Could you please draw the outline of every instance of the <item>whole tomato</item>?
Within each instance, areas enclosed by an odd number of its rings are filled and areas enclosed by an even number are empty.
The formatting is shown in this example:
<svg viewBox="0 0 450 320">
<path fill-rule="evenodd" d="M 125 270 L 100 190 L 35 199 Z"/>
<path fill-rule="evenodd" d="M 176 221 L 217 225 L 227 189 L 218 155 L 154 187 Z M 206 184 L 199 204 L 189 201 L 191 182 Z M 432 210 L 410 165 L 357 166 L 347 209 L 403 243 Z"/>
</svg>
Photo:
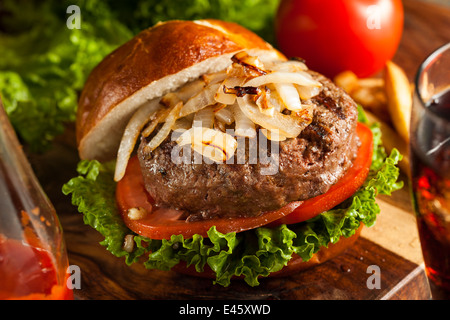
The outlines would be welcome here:
<svg viewBox="0 0 450 320">
<path fill-rule="evenodd" d="M 307 64 L 310 68 L 330 77 L 333 77 L 341 71 L 350 70 L 360 77 L 366 77 L 372 75 L 383 68 L 386 62 L 394 56 L 400 41 L 403 29 L 404 12 L 401 0 L 282 0 L 277 11 L 275 28 L 277 44 L 280 50 L 288 57 L 299 57 L 305 59 Z"/>
</svg>

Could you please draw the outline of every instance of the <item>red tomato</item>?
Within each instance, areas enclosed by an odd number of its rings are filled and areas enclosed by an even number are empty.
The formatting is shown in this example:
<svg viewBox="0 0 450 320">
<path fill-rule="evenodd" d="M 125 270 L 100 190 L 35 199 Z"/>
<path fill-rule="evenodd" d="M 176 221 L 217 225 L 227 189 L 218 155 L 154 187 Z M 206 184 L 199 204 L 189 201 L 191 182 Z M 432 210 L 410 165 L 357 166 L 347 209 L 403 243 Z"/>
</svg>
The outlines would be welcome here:
<svg viewBox="0 0 450 320">
<path fill-rule="evenodd" d="M 290 214 L 270 224 L 270 226 L 276 226 L 282 224 L 292 224 L 301 222 L 312 218 L 323 212 L 331 209 L 353 195 L 357 191 L 367 178 L 372 160 L 373 146 L 373 138 L 372 131 L 365 125 L 358 123 L 357 129 L 357 133 L 360 139 L 361 143 L 357 156 L 353 163 L 352 167 L 350 167 L 345 175 L 324 194 L 318 196 L 305 201 Z"/>
<path fill-rule="evenodd" d="M 168 239 L 173 235 L 181 234 L 186 238 L 191 238 L 195 233 L 207 238 L 207 231 L 214 225 L 219 232 L 225 233 L 232 232 L 240 232 L 267 225 L 278 225 L 282 223 L 295 223 L 307 220 L 333 207 L 348 198 L 362 185 L 366 178 L 370 167 L 373 147 L 371 130 L 362 124 L 358 124 L 357 133 L 362 143 L 353 165 L 344 176 L 326 194 L 304 201 L 295 201 L 290 203 L 278 210 L 264 213 L 257 217 L 237 218 L 222 218 L 202 221 L 186 222 L 182 217 L 183 211 L 152 206 L 153 201 L 145 190 L 143 178 L 137 157 L 133 157 L 129 163 L 124 177 L 118 182 L 116 190 L 116 197 L 119 209 L 125 223 L 130 229 L 139 234 L 152 239 Z M 129 209 L 138 207 L 145 209 L 148 213 L 144 218 L 137 220 L 131 220 L 127 213 Z"/>
<path fill-rule="evenodd" d="M 383 68 L 386 62 L 394 56 L 400 41 L 403 29 L 404 12 L 401 0 L 282 0 L 278 9 L 276 20 L 276 37 L 279 48 L 286 56 L 303 58 L 311 69 L 320 72 L 329 77 L 333 77 L 342 71 L 350 70 L 360 77 L 366 77 L 372 75 Z"/>
</svg>

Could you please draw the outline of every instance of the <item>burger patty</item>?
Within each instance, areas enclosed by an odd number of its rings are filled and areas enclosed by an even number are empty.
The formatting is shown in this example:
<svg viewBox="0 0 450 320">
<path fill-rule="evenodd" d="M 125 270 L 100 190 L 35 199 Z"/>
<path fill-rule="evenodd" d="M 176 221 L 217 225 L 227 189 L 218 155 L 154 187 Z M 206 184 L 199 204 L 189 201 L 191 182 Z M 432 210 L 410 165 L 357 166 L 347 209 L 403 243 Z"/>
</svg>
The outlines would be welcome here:
<svg viewBox="0 0 450 320">
<path fill-rule="evenodd" d="M 309 199 L 324 193 L 343 176 L 352 163 L 360 143 L 356 134 L 357 114 L 357 107 L 354 101 L 341 89 L 337 87 L 328 79 L 317 73 L 309 71 L 323 86 L 321 93 L 304 103 L 315 105 L 312 122 L 302 131 L 298 137 L 277 142 L 277 152 L 268 148 L 265 154 L 273 159 L 271 163 L 263 164 L 261 160 L 253 161 L 248 157 L 249 147 L 247 143 L 245 161 L 239 161 L 237 154 L 229 163 L 195 163 L 192 159 L 183 163 L 175 163 L 171 158 L 176 143 L 168 139 L 149 155 L 144 154 L 143 147 L 148 141 L 144 138 L 137 149 L 146 189 L 157 205 L 184 210 L 188 221 L 218 217 L 257 216 L 264 212 L 278 209 L 292 201 Z"/>
</svg>

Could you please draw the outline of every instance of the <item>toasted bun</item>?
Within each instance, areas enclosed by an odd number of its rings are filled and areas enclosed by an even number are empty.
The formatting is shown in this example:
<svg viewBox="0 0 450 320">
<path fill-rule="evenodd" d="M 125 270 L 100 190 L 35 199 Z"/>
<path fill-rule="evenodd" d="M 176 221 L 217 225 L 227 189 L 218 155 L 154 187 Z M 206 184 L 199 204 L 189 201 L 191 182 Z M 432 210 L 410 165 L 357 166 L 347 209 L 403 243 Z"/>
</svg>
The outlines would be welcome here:
<svg viewBox="0 0 450 320">
<path fill-rule="evenodd" d="M 281 54 L 258 36 L 237 24 L 215 20 L 199 20 L 197 21 L 171 21 L 158 24 L 142 32 L 107 56 L 92 72 L 88 78 L 80 98 L 77 117 L 77 142 L 81 159 L 95 159 L 103 161 L 115 158 L 122 134 L 127 122 L 138 107 L 146 102 L 160 97 L 166 93 L 174 90 L 205 73 L 221 71 L 229 65 L 231 56 L 243 49 L 267 59 L 284 58 Z"/>
<path fill-rule="evenodd" d="M 302 261 L 301 257 L 294 253 L 292 258 L 284 268 L 279 271 L 270 274 L 269 277 L 280 277 L 289 276 L 323 263 L 345 252 L 348 248 L 352 247 L 358 238 L 364 225 L 362 223 L 355 233 L 355 234 L 347 238 L 345 237 L 341 237 L 338 242 L 329 244 L 328 247 L 323 247 L 306 262 Z M 208 278 L 215 279 L 215 273 L 206 264 L 204 272 L 200 273 L 195 270 L 195 266 L 192 265 L 188 267 L 183 261 L 173 267 L 172 270 L 179 273 L 192 275 L 204 278 Z M 243 280 L 243 277 L 239 278 Z"/>
</svg>

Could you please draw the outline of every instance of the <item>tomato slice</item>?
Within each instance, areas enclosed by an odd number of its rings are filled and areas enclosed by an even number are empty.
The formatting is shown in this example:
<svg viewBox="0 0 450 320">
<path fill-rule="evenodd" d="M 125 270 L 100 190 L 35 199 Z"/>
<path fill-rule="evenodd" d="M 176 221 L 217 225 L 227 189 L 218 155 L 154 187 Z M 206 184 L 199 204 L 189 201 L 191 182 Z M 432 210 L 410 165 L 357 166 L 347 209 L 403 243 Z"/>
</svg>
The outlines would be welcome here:
<svg viewBox="0 0 450 320">
<path fill-rule="evenodd" d="M 308 220 L 316 216 L 321 213 L 331 209 L 353 195 L 361 186 L 367 178 L 372 160 L 373 146 L 373 135 L 371 130 L 363 124 L 358 123 L 357 128 L 357 133 L 361 142 L 361 146 L 359 147 L 357 156 L 353 162 L 353 164 L 346 173 L 336 184 L 332 185 L 326 193 L 304 201 L 290 214 L 270 224 L 270 226 L 276 226 L 282 224 L 293 224 Z"/>
<path fill-rule="evenodd" d="M 289 204 L 278 210 L 264 213 L 256 217 L 223 218 L 201 221 L 186 222 L 182 217 L 184 211 L 160 207 L 152 206 L 153 200 L 146 192 L 140 166 L 137 157 L 133 157 L 129 162 L 125 176 L 118 182 L 116 190 L 116 199 L 123 219 L 128 228 L 139 234 L 152 239 L 170 239 L 171 236 L 181 234 L 185 238 L 190 238 L 195 234 L 199 234 L 207 238 L 207 232 L 213 225 L 220 233 L 240 232 L 256 228 L 265 225 L 278 219 L 290 213 L 302 203 L 300 201 L 296 201 Z M 131 208 L 136 208 L 139 207 L 145 209 L 148 213 L 144 218 L 137 220 L 130 219 L 127 212 Z"/>
<path fill-rule="evenodd" d="M 213 225 L 220 233 L 240 232 L 267 225 L 274 226 L 284 223 L 289 224 L 305 221 L 325 211 L 330 209 L 351 196 L 364 182 L 368 174 L 371 162 L 373 145 L 371 130 L 364 125 L 358 124 L 357 133 L 361 141 L 361 145 L 353 165 L 347 172 L 327 193 L 305 201 L 295 201 L 290 203 L 278 210 L 263 213 L 256 217 L 222 218 L 200 221 L 186 222 L 182 217 L 184 211 L 154 206 L 153 200 L 146 191 L 140 166 L 137 157 L 130 159 L 125 175 L 117 184 L 116 193 L 116 200 L 123 219 L 128 228 L 141 235 L 153 239 L 168 239 L 173 235 L 181 234 L 185 238 L 191 238 L 195 233 L 207 238 L 207 232 Z M 145 209 L 148 213 L 143 219 L 133 220 L 128 216 L 128 209 L 138 207 Z"/>
</svg>

